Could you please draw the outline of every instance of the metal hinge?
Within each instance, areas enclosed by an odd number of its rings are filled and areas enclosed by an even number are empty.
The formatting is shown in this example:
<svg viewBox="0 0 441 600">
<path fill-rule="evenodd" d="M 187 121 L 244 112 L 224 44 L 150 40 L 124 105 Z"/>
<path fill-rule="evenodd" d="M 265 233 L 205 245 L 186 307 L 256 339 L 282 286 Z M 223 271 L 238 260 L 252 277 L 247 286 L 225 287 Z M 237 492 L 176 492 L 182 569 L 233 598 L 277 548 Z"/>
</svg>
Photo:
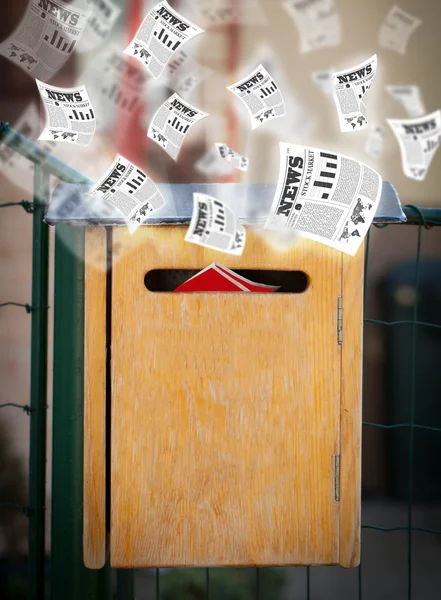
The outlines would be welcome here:
<svg viewBox="0 0 441 600">
<path fill-rule="evenodd" d="M 340 502 L 340 455 L 334 455 L 334 498 L 336 502 Z"/>
<path fill-rule="evenodd" d="M 343 317 L 342 313 L 343 309 L 342 304 L 342 298 L 340 295 L 337 299 L 337 340 L 339 345 L 341 345 L 343 341 Z"/>
</svg>

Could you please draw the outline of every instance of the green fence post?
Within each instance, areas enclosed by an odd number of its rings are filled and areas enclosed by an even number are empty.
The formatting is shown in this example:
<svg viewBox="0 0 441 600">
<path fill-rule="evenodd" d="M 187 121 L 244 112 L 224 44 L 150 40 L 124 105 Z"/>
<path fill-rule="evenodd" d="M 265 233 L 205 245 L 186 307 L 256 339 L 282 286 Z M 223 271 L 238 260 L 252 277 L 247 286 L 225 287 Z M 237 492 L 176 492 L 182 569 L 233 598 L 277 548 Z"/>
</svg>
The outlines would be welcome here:
<svg viewBox="0 0 441 600">
<path fill-rule="evenodd" d="M 134 573 L 134 569 L 117 569 L 117 600 L 134 600 L 135 596 Z"/>
<path fill-rule="evenodd" d="M 34 171 L 34 198 L 33 231 L 31 342 L 30 417 L 29 495 L 29 570 L 28 597 L 32 600 L 44 600 L 45 590 L 45 511 L 46 479 L 47 371 L 48 296 L 48 275 L 49 243 L 48 226 L 42 222 L 49 199 L 49 174 L 40 166 L 36 165 Z"/>
<path fill-rule="evenodd" d="M 52 479 L 52 505 L 51 588 L 52 600 L 76 600 L 97 599 L 104 600 L 111 597 L 110 578 L 110 569 L 108 565 L 100 570 L 89 570 L 84 567 L 82 550 L 83 514 L 83 425 L 84 407 L 83 403 L 84 367 L 84 249 L 85 231 L 83 227 L 72 227 L 68 225 L 57 225 L 55 235 L 54 302 L 54 366 L 53 389 L 53 456 Z"/>
</svg>

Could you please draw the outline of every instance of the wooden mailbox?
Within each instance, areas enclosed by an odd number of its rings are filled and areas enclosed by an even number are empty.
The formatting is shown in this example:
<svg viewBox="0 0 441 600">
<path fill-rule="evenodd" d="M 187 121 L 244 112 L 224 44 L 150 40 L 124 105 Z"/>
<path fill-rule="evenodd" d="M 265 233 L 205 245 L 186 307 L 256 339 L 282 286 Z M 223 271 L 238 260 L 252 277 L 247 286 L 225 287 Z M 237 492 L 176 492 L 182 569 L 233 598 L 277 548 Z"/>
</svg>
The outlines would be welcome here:
<svg viewBox="0 0 441 600">
<path fill-rule="evenodd" d="M 91 568 L 102 567 L 108 550 L 113 567 L 188 566 L 307 565 L 311 564 L 353 566 L 359 563 L 360 529 L 360 457 L 363 249 L 354 258 L 315 242 L 302 240 L 283 253 L 272 248 L 257 231 L 247 227 L 247 243 L 242 257 L 235 257 L 184 242 L 185 226 L 143 226 L 131 237 L 125 227 L 112 228 L 114 254 L 110 278 L 96 263 L 107 261 L 104 229 L 89 227 L 86 233 L 86 253 L 84 563 Z M 199 294 L 160 293 L 149 291 L 144 284 L 145 274 L 154 269 L 201 269 L 215 260 L 232 269 L 302 270 L 310 283 L 302 294 L 203 293 Z M 110 446 L 109 521 L 106 528 L 106 440 Z M 106 354 L 111 342 L 110 387 L 106 413 Z M 106 419 L 111 419 L 106 439 Z"/>
</svg>

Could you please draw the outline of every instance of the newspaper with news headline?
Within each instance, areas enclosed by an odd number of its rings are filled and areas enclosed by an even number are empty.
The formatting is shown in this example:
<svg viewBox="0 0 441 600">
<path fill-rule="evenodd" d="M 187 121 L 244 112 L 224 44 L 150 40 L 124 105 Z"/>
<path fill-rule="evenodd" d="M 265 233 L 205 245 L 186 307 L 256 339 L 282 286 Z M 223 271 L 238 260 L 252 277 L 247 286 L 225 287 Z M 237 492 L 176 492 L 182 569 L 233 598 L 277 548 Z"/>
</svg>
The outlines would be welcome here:
<svg viewBox="0 0 441 600">
<path fill-rule="evenodd" d="M 378 173 L 368 166 L 358 161 L 338 153 L 297 145 L 280 142 L 280 171 L 275 196 L 264 228 L 283 231 L 292 230 L 307 238 L 321 242 L 352 255 L 356 253 L 364 238 L 375 214 L 381 194 L 382 178 Z"/>
<path fill-rule="evenodd" d="M 170 157 L 176 160 L 183 142 L 189 130 L 196 123 L 209 115 L 195 107 L 182 99 L 179 95 L 175 93 L 164 102 L 155 113 L 149 126 L 147 135 L 165 150 Z"/>
<path fill-rule="evenodd" d="M 87 7 L 78 8 L 78 3 L 68 5 L 60 0 L 31 0 L 23 17 L 17 28 L 7 39 L 0 43 L 0 53 L 33 77 L 46 81 L 56 73 L 72 55 L 87 23 L 89 13 Z"/>
<path fill-rule="evenodd" d="M 74 143 L 85 146 L 89 144 L 93 137 L 96 127 L 96 117 L 90 99 L 85 86 L 81 86 L 74 88 L 61 88 L 36 80 L 37 86 L 44 105 L 46 120 L 45 128 L 38 139 L 43 140 L 53 140 Z"/>
<path fill-rule="evenodd" d="M 221 201 L 211 196 L 201 193 L 194 193 L 193 198 L 194 202 L 193 211 L 191 222 L 185 237 L 186 241 L 212 249 L 235 255 L 241 255 L 245 246 L 246 238 L 246 233 L 244 228 L 231 209 Z"/>
<path fill-rule="evenodd" d="M 364 97 L 371 85 L 377 69 L 377 56 L 374 55 L 365 61 L 353 67 L 333 74 L 334 98 L 338 114 L 341 132 L 345 132 L 364 129 L 368 126 L 366 106 L 363 101 Z"/>
<path fill-rule="evenodd" d="M 152 212 L 162 207 L 165 202 L 156 185 L 145 173 L 121 155 L 117 155 L 115 159 L 104 175 L 88 192 L 89 196 L 98 197 L 103 201 L 112 205 L 121 212 L 131 233 L 135 231 L 149 216 Z"/>
<path fill-rule="evenodd" d="M 391 119 L 387 120 L 395 135 L 399 143 L 401 153 L 403 172 L 408 177 L 420 181 L 424 180 L 428 169 L 437 149 L 441 141 L 441 109 L 418 119 L 409 119 L 403 120 Z"/>
<path fill-rule="evenodd" d="M 156 79 L 160 76 L 173 55 L 186 42 L 204 31 L 170 7 L 166 0 L 161 0 L 148 14 L 124 53 L 133 56 L 146 66 L 149 73 Z"/>
<path fill-rule="evenodd" d="M 239 81 L 227 87 L 245 106 L 251 119 L 253 129 L 257 128 L 265 122 L 275 118 L 284 116 L 286 111 L 283 97 L 275 81 L 261 63 L 255 70 Z"/>
</svg>

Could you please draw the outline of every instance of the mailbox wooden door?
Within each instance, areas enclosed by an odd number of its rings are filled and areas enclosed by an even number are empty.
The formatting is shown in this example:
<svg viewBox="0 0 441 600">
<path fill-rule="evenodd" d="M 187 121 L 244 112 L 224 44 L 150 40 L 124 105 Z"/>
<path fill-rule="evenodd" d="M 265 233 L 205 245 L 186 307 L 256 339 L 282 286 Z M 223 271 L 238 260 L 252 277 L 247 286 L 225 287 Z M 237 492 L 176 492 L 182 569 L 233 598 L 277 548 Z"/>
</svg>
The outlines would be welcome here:
<svg viewBox="0 0 441 600">
<path fill-rule="evenodd" d="M 233 257 L 184 242 L 185 226 L 141 227 L 133 237 L 123 228 L 113 229 L 114 257 L 111 278 L 111 379 L 110 476 L 110 558 L 114 567 L 339 564 L 351 567 L 359 562 L 361 348 L 362 306 L 362 251 L 353 258 L 319 244 L 304 239 L 285 252 L 276 251 L 255 231 L 247 230 L 247 245 L 242 257 Z M 150 292 L 144 284 L 145 274 L 154 269 L 201 269 L 215 260 L 232 269 L 300 270 L 307 274 L 309 285 L 302 294 L 204 293 L 189 294 Z M 95 474 L 102 478 L 102 415 L 93 415 L 103 384 L 103 370 L 96 392 L 87 392 L 85 455 L 98 453 L 98 460 L 86 457 L 84 558 L 87 566 L 99 566 L 105 553 L 104 498 L 98 498 Z M 91 345 L 86 360 L 87 381 L 95 380 L 91 371 L 102 353 L 102 332 L 97 334 L 95 321 L 93 333 L 85 331 Z M 86 304 L 102 303 L 105 277 L 90 274 L 86 287 Z M 92 439 L 100 422 L 99 443 Z M 93 518 L 99 506 L 100 528 Z M 88 231 L 89 240 L 98 234 Z"/>
</svg>

